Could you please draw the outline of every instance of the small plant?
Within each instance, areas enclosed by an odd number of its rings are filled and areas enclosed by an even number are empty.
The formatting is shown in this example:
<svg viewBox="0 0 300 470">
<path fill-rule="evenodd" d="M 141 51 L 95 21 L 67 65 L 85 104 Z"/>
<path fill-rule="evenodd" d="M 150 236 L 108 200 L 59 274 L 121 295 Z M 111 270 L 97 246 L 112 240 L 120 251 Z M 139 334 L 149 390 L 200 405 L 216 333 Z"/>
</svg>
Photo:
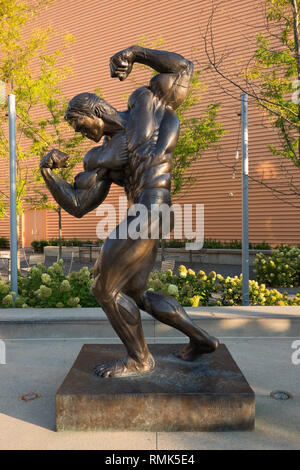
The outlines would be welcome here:
<svg viewBox="0 0 300 470">
<path fill-rule="evenodd" d="M 63 264 L 63 260 L 59 260 L 47 269 L 42 263 L 32 267 L 27 277 L 19 275 L 18 279 L 19 289 L 19 295 L 16 306 L 25 308 L 28 307 L 55 308 L 74 307 L 90 307 L 99 306 L 91 291 L 93 280 L 91 273 L 87 267 L 83 267 L 79 272 L 73 272 L 66 276 L 64 276 L 62 268 Z"/>
<path fill-rule="evenodd" d="M 291 247 L 287 245 L 281 245 L 274 249 L 270 257 L 266 257 L 264 254 L 260 253 L 256 255 L 255 264 L 255 268 L 256 280 L 259 282 L 264 282 L 272 286 L 285 287 L 300 286 L 300 248 L 295 247 Z"/>
<path fill-rule="evenodd" d="M 31 246 L 33 247 L 35 252 L 43 252 L 44 248 L 44 247 L 48 245 L 48 241 L 46 240 L 35 240 L 31 242 Z"/>
<path fill-rule="evenodd" d="M 299 294 L 293 299 L 289 299 L 287 293 L 281 293 L 275 289 L 267 289 L 265 284 L 260 284 L 256 281 L 250 279 L 249 284 L 249 300 L 251 305 L 275 305 L 279 306 L 290 305 L 300 305 L 300 298 Z M 225 305 L 230 306 L 242 304 L 242 275 L 239 277 L 235 276 L 234 278 L 228 277 L 225 278 L 219 274 L 217 277 L 218 282 L 217 289 L 221 294 L 221 299 L 219 302 L 220 305 Z"/>
<path fill-rule="evenodd" d="M 0 248 L 5 249 L 9 248 L 9 240 L 5 237 L 0 237 Z"/>
<path fill-rule="evenodd" d="M 170 295 L 176 298 L 181 305 L 197 307 L 200 305 L 208 305 L 211 295 L 214 290 L 214 285 L 216 277 L 216 273 L 212 272 L 207 276 L 202 270 L 197 274 L 191 269 L 187 269 L 185 266 L 181 265 L 178 270 L 178 275 L 175 274 L 170 270 L 166 272 L 153 271 L 150 275 L 148 283 L 148 289 Z"/>
</svg>

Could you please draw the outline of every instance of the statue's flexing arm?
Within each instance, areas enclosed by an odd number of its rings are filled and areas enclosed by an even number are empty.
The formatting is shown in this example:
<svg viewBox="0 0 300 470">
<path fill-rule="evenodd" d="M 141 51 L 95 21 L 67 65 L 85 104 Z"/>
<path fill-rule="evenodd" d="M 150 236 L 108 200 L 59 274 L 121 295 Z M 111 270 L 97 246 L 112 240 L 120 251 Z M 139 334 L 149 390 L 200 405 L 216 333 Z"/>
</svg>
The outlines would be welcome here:
<svg viewBox="0 0 300 470">
<path fill-rule="evenodd" d="M 103 202 L 109 191 L 112 181 L 110 180 L 108 170 L 113 170 L 120 169 L 128 160 L 125 144 L 124 134 L 117 133 L 116 137 L 112 139 L 100 146 L 95 147 L 88 151 L 84 158 L 84 167 L 85 171 L 80 173 L 76 176 L 72 185 L 62 179 L 52 170 L 56 168 L 64 168 L 68 159 L 68 155 L 58 150 L 54 149 L 41 160 L 40 165 L 41 173 L 49 190 L 58 204 L 65 210 L 75 217 L 80 218 L 94 209 Z"/>
<path fill-rule="evenodd" d="M 158 98 L 162 99 L 164 103 L 170 105 L 174 110 L 182 103 L 186 96 L 193 72 L 193 64 L 189 61 L 180 55 L 172 52 L 148 49 L 140 46 L 132 46 L 119 52 L 110 58 L 111 77 L 118 77 L 121 81 L 125 80 L 130 73 L 135 62 L 149 66 L 159 73 L 150 80 L 150 88 L 154 91 Z M 182 86 L 183 90 L 178 89 Z"/>
<path fill-rule="evenodd" d="M 152 78 L 148 87 L 143 87 L 136 90 L 131 96 L 129 102 L 129 106 L 132 110 L 130 124 L 128 131 L 128 147 L 129 151 L 133 151 L 147 140 L 152 134 L 155 124 L 153 119 L 154 113 L 154 107 L 157 112 L 159 107 L 169 107 L 170 111 L 177 109 L 187 96 L 188 91 L 193 72 L 193 63 L 178 54 L 170 52 L 149 49 L 138 46 L 132 46 L 119 52 L 110 58 L 111 77 L 118 77 L 121 81 L 125 80 L 130 73 L 134 63 L 140 63 L 149 66 L 159 73 Z M 172 124 L 170 123 L 169 134 L 173 132 Z M 166 137 L 168 133 L 166 128 L 164 133 Z"/>
<path fill-rule="evenodd" d="M 103 202 L 109 191 L 111 182 L 105 178 L 104 174 L 105 170 L 92 171 L 79 173 L 75 178 L 73 186 L 65 181 L 54 172 L 52 170 L 56 168 L 61 168 L 65 166 L 68 156 L 64 153 L 54 149 L 41 160 L 40 167 L 41 173 L 49 190 L 56 201 L 63 209 L 75 217 L 80 218 Z"/>
</svg>

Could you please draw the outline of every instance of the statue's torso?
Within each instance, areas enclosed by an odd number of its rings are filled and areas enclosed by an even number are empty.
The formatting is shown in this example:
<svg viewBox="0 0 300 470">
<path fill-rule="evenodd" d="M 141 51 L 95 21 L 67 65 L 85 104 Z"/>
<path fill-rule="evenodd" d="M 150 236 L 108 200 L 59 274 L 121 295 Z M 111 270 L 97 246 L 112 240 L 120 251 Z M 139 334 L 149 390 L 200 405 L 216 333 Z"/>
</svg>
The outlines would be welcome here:
<svg viewBox="0 0 300 470">
<path fill-rule="evenodd" d="M 144 119 L 143 107 L 136 105 L 142 97 L 143 101 L 143 106 L 147 107 L 147 125 L 141 128 L 142 134 L 147 127 L 148 135 L 142 135 L 143 144 L 138 146 L 136 150 L 128 154 L 128 162 L 121 170 L 109 170 L 108 175 L 112 182 L 125 188 L 126 193 L 130 203 L 137 202 L 142 198 L 143 191 L 159 189 L 170 191 L 171 183 L 172 159 L 172 151 L 156 155 L 157 145 L 160 135 L 162 124 L 167 128 L 175 124 L 179 126 L 179 122 L 175 112 L 169 107 L 164 105 L 156 98 L 148 87 L 141 87 L 133 92 L 129 99 L 128 114 L 128 126 L 123 138 L 127 138 L 129 134 L 135 131 L 135 127 L 139 125 L 139 112 Z M 113 145 L 113 140 L 118 137 L 113 135 L 111 142 Z M 86 160 L 85 165 L 88 170 L 89 165 Z"/>
</svg>

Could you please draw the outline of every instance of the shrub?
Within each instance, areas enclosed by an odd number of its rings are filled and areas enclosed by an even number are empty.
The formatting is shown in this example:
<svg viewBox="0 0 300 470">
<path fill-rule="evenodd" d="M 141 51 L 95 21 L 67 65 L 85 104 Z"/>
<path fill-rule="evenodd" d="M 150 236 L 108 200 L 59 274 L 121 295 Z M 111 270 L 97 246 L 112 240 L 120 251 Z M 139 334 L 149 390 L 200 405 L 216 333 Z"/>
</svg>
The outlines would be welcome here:
<svg viewBox="0 0 300 470">
<path fill-rule="evenodd" d="M 200 271 L 197 275 L 194 271 L 181 265 L 178 270 L 178 275 L 175 274 L 170 270 L 166 272 L 153 271 L 150 275 L 148 283 L 148 288 L 175 297 L 182 306 L 191 306 L 208 305 L 212 293 L 214 289 L 216 274 L 213 272 L 206 276 L 204 272 Z"/>
<path fill-rule="evenodd" d="M 43 251 L 44 246 L 59 246 L 59 238 L 51 238 L 48 240 L 36 240 L 31 243 L 31 244 L 35 250 L 36 251 Z M 100 239 L 96 242 L 91 241 L 93 240 L 81 240 L 77 238 L 73 238 L 68 240 L 62 237 L 61 242 L 62 246 L 81 246 L 87 244 L 95 244 L 95 243 L 99 244 Z"/>
<path fill-rule="evenodd" d="M 267 242 L 263 241 L 259 243 L 249 243 L 249 247 L 250 249 L 259 250 L 271 250 L 271 246 Z"/>
<path fill-rule="evenodd" d="M 265 284 L 260 284 L 256 281 L 250 279 L 249 284 L 249 297 L 250 305 L 276 305 L 280 306 L 287 305 L 300 305 L 300 289 L 297 296 L 293 299 L 289 299 L 287 293 L 282 294 L 275 289 L 267 289 Z M 235 276 L 234 278 L 228 277 L 225 278 L 220 275 L 217 276 L 218 282 L 217 289 L 221 294 L 221 298 L 220 305 L 242 305 L 242 275 L 239 277 Z"/>
<path fill-rule="evenodd" d="M 161 247 L 163 245 L 164 248 L 184 248 L 186 243 L 188 242 L 192 242 L 193 240 L 186 239 L 184 240 L 172 239 L 168 240 L 162 239 L 164 240 L 159 240 L 159 247 Z"/>
<path fill-rule="evenodd" d="M 204 244 L 204 248 L 215 249 L 242 249 L 242 244 L 241 240 L 232 240 L 228 242 L 227 241 L 223 241 L 207 238 L 209 239 L 205 239 Z M 263 241 L 259 243 L 249 243 L 249 249 L 260 250 L 269 250 L 272 248 L 271 247 L 267 242 Z"/>
<path fill-rule="evenodd" d="M 63 308 L 64 307 L 90 307 L 99 306 L 91 291 L 91 286 L 93 281 L 91 273 L 87 267 L 83 267 L 79 272 L 73 272 L 66 276 L 64 276 L 62 268 L 63 260 L 59 260 L 47 269 L 44 265 L 40 264 L 31 268 L 27 277 L 19 275 L 18 279 L 20 296 L 17 302 L 19 307 L 40 307 L 44 308 L 49 307 Z"/>
<path fill-rule="evenodd" d="M 300 248 L 292 247 L 285 245 L 281 245 L 273 250 L 272 255 L 268 257 L 261 253 L 256 255 L 255 264 L 255 273 L 257 281 L 267 283 L 268 285 L 282 287 L 292 287 L 300 284 Z"/>
<path fill-rule="evenodd" d="M 178 275 L 173 275 L 172 270 L 165 273 L 157 271 L 151 272 L 148 287 L 152 290 L 171 295 L 177 299 L 182 306 L 204 306 L 210 304 L 212 293 L 219 292 L 222 298 L 214 303 L 220 305 L 230 306 L 242 304 L 242 276 L 228 277 L 225 278 L 221 275 L 212 272 L 207 275 L 204 271 L 199 271 L 198 274 L 182 265 L 178 268 Z M 282 294 L 275 289 L 267 289 L 264 283 L 260 285 L 257 281 L 249 280 L 249 299 L 251 305 L 300 305 L 300 291 L 294 299 L 289 299 L 287 293 Z"/>
<path fill-rule="evenodd" d="M 41 239 L 43 240 L 35 240 L 31 242 L 31 246 L 33 247 L 35 252 L 43 252 L 44 247 L 48 245 L 48 242 L 49 241 Z"/>
<path fill-rule="evenodd" d="M 0 237 L 0 248 L 5 249 L 9 248 L 9 240 L 5 237 Z"/>
</svg>

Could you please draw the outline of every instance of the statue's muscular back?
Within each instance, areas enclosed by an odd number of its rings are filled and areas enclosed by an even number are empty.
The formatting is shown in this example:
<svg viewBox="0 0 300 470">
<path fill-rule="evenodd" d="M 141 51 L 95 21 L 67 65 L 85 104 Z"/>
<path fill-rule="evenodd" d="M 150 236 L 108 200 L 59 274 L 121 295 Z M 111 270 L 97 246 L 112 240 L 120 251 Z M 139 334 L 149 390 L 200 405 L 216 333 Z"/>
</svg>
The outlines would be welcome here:
<svg viewBox="0 0 300 470">
<path fill-rule="evenodd" d="M 163 104 L 155 95 L 150 87 L 141 87 L 134 92 L 131 96 L 128 103 L 130 114 L 133 113 L 135 118 L 134 120 L 129 119 L 128 132 L 129 136 L 135 133 L 137 138 L 136 144 L 136 148 L 129 152 L 129 161 L 125 172 L 127 183 L 125 187 L 131 202 L 138 202 L 142 192 L 151 189 L 164 189 L 170 192 L 171 182 L 172 160 L 172 153 L 177 143 L 179 132 L 179 120 L 176 114 L 170 107 Z M 135 128 L 140 125 L 140 116 L 141 115 L 145 125 L 142 132 Z M 165 143 L 166 137 L 168 140 L 167 146 Z"/>
</svg>

